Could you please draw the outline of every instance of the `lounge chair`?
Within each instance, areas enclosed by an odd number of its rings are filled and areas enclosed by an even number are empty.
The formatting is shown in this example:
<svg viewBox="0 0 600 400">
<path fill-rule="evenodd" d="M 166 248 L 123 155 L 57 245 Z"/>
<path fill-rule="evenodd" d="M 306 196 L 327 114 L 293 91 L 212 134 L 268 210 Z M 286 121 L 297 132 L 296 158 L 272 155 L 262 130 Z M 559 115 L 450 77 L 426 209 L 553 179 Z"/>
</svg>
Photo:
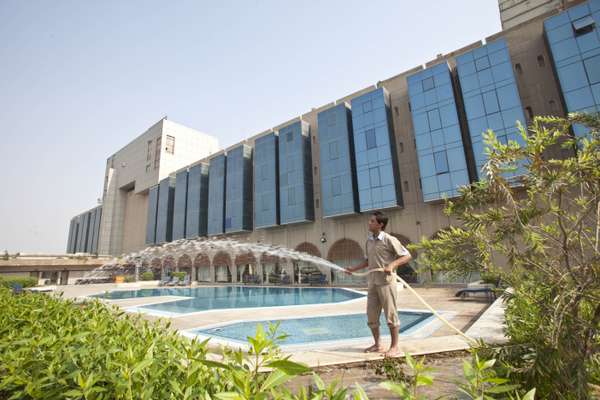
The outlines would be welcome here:
<svg viewBox="0 0 600 400">
<path fill-rule="evenodd" d="M 319 285 L 323 285 L 327 283 L 327 276 L 324 274 L 319 272 L 317 273 L 312 272 L 308 277 L 308 283 L 311 285 L 315 285 L 313 284 Z"/>
<path fill-rule="evenodd" d="M 158 285 L 161 286 L 166 286 L 171 280 L 171 278 L 167 276 L 168 277 L 166 277 L 160 281 Z"/>
<path fill-rule="evenodd" d="M 191 284 L 191 280 L 189 276 L 190 275 L 186 275 L 184 279 L 178 283 L 178 285 L 183 286 L 189 286 Z"/>
<path fill-rule="evenodd" d="M 164 286 L 176 286 L 179 282 L 180 281 L 179 277 L 174 277 Z"/>
<path fill-rule="evenodd" d="M 495 284 L 487 284 L 482 281 L 476 282 L 472 284 L 469 287 L 459 290 L 455 293 L 455 297 L 459 297 L 463 299 L 470 294 L 483 293 L 492 301 L 496 300 L 497 296 L 496 291 L 500 283 L 499 279 Z"/>
</svg>

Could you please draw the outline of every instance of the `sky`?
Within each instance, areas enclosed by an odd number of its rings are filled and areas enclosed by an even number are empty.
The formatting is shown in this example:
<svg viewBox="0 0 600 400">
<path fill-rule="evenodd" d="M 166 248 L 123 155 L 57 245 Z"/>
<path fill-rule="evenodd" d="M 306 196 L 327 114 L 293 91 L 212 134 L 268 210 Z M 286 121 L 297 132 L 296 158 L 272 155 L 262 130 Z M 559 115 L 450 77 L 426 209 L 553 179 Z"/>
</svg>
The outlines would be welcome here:
<svg viewBox="0 0 600 400">
<path fill-rule="evenodd" d="M 87 0 L 0 0 L 0 152 L 0 251 L 28 253 L 65 253 L 70 218 L 96 205 L 101 194 L 106 159 L 167 114 L 169 119 L 217 137 L 222 148 L 261 132 L 301 114 L 435 58 L 437 54 L 450 52 L 501 30 L 497 0 L 366 1 L 352 0 L 221 0 L 217 1 Z"/>
</svg>

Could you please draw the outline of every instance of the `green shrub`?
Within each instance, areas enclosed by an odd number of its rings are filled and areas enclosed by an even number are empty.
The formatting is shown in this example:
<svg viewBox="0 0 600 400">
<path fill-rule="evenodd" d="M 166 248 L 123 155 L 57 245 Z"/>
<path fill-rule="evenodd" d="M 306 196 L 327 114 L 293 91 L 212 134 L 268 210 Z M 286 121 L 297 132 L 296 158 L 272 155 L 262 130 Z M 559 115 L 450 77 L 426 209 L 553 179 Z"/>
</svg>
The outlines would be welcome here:
<svg viewBox="0 0 600 400">
<path fill-rule="evenodd" d="M 140 275 L 140 279 L 143 281 L 149 281 L 154 280 L 154 276 L 153 272 L 149 271 L 145 271 Z"/>
<path fill-rule="evenodd" d="M 135 275 L 125 275 L 124 278 L 124 282 L 129 283 L 137 281 L 135 279 Z"/>
<path fill-rule="evenodd" d="M 37 286 L 38 283 L 38 279 L 33 277 L 0 277 L 0 287 L 11 288 L 16 287 L 14 286 L 19 285 L 24 288 Z"/>
<path fill-rule="evenodd" d="M 186 272 L 174 272 L 170 275 L 172 275 L 172 277 L 176 277 L 182 280 L 185 278 L 186 274 Z"/>
<path fill-rule="evenodd" d="M 276 326 L 265 333 L 259 323 L 255 338 L 249 338 L 250 346 L 248 353 L 226 350 L 219 362 L 207 360 L 207 343 L 181 337 L 166 324 L 153 322 L 129 315 L 95 301 L 79 306 L 60 298 L 38 293 L 13 294 L 6 289 L 0 287 L 0 398 L 25 399 L 199 399 L 307 399 L 307 393 L 303 388 L 295 395 L 281 385 L 293 377 L 310 371 L 306 366 L 291 361 L 279 354 L 278 343 L 283 337 L 276 334 Z M 346 389 L 320 385 L 321 381 L 315 375 L 319 388 L 311 394 L 320 398 L 346 398 Z M 271 372 L 262 372 L 267 366 Z"/>
<path fill-rule="evenodd" d="M 491 368 L 504 373 L 524 387 L 536 387 L 540 398 L 586 400 L 591 398 L 591 384 L 596 380 L 600 355 L 600 243 L 600 115 L 570 114 L 568 119 L 553 117 L 536 117 L 528 130 L 520 128 L 523 146 L 512 140 L 504 144 L 491 132 L 484 134 L 488 160 L 482 168 L 482 180 L 460 189 L 460 196 L 446 203 L 445 213 L 457 223 L 431 239 L 425 239 L 410 248 L 420 251 L 419 262 L 433 271 L 454 274 L 497 272 L 512 291 L 506 294 L 506 333 L 510 343 L 492 356 L 498 361 Z M 579 137 L 572 136 L 572 127 L 575 123 L 590 128 L 586 135 Z M 524 168 L 524 174 L 516 181 L 506 177 L 520 166 Z M 497 260 L 506 260 L 509 268 L 501 272 Z M 552 157 L 559 151 L 564 155 L 559 158 Z"/>
</svg>

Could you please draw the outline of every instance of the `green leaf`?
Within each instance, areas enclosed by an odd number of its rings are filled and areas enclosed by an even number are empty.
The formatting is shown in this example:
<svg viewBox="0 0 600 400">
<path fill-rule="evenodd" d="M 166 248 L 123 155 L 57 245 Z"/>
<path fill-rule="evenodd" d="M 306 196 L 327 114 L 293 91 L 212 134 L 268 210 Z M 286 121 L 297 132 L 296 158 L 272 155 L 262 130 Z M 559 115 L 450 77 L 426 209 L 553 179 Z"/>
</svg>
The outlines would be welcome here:
<svg viewBox="0 0 600 400">
<path fill-rule="evenodd" d="M 433 383 L 433 379 L 431 376 L 425 375 L 418 375 L 416 379 L 416 382 L 417 386 L 431 386 Z"/>
<path fill-rule="evenodd" d="M 261 391 L 266 391 L 276 387 L 290 380 L 293 377 L 280 370 L 275 370 L 270 373 L 266 380 L 263 383 L 261 387 Z"/>
<path fill-rule="evenodd" d="M 244 397 L 243 397 L 239 394 L 235 392 L 223 392 L 215 394 L 215 398 L 221 400 L 244 400 Z"/>
<path fill-rule="evenodd" d="M 310 372 L 312 370 L 304 364 L 299 363 L 288 360 L 277 360 L 271 362 L 266 365 L 269 367 L 278 369 L 289 375 L 298 375 Z"/>
<path fill-rule="evenodd" d="M 535 399 L 535 395 L 536 389 L 534 388 L 527 392 L 522 399 L 523 400 L 533 400 Z"/>
<path fill-rule="evenodd" d="M 486 392 L 494 394 L 504 393 L 518 389 L 519 385 L 500 385 L 498 386 L 494 386 L 487 389 L 486 388 Z"/>
</svg>

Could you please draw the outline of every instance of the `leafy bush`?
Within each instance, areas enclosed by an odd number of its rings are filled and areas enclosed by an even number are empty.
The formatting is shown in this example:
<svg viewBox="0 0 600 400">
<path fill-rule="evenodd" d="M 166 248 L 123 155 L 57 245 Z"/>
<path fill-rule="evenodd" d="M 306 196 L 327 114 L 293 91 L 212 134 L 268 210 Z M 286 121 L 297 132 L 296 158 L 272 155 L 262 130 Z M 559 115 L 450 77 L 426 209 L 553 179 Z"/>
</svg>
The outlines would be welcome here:
<svg viewBox="0 0 600 400">
<path fill-rule="evenodd" d="M 24 288 L 37 286 L 38 282 L 38 279 L 31 277 L 0 277 L 0 287 L 13 288 L 17 285 L 19 285 Z"/>
<path fill-rule="evenodd" d="M 140 275 L 140 279 L 143 281 L 149 281 L 154 280 L 154 275 L 152 271 L 145 271 Z"/>
<path fill-rule="evenodd" d="M 283 338 L 276 334 L 276 327 L 272 327 L 266 334 L 258 323 L 256 338 L 250 338 L 250 351 L 246 354 L 240 351 L 226 350 L 220 362 L 207 360 L 207 343 L 187 339 L 179 335 L 166 324 L 152 322 L 128 315 L 95 301 L 79 306 L 59 298 L 37 293 L 14 295 L 7 289 L 0 289 L 0 398 L 5 399 L 173 399 L 306 399 L 308 395 L 305 389 L 294 395 L 282 385 L 296 375 L 311 372 L 306 366 L 291 361 L 279 353 L 277 342 Z M 317 390 L 311 392 L 311 398 L 345 398 L 348 390 L 326 385 L 315 375 Z M 359 388 L 355 399 L 367 399 Z"/>
<path fill-rule="evenodd" d="M 174 272 L 170 275 L 172 275 L 172 277 L 176 277 L 182 280 L 185 278 L 186 274 L 186 272 Z"/>
<path fill-rule="evenodd" d="M 135 275 L 125 275 L 124 278 L 124 282 L 129 283 L 135 282 Z"/>
<path fill-rule="evenodd" d="M 446 213 L 461 224 L 444 231 L 435 239 L 425 239 L 412 249 L 421 250 L 420 262 L 433 270 L 461 274 L 474 271 L 500 273 L 503 281 L 514 289 L 507 295 L 506 323 L 509 346 L 495 351 L 493 357 L 498 360 L 492 369 L 503 370 L 524 387 L 536 387 L 541 398 L 590 399 L 590 383 L 594 382 L 600 350 L 600 136 L 600 116 L 571 114 L 568 118 L 536 117 L 528 132 L 521 128 L 524 146 L 511 141 L 503 145 L 491 131 L 486 134 L 488 161 L 482 169 L 484 179 L 462 189 L 459 197 L 446 203 Z M 574 138 L 570 132 L 572 123 L 589 127 L 586 137 Z M 515 181 L 505 177 L 519 166 L 524 167 L 527 173 Z M 499 259 L 506 259 L 511 268 L 502 272 L 494 262 Z M 566 157 L 552 158 L 558 149 Z"/>
</svg>

